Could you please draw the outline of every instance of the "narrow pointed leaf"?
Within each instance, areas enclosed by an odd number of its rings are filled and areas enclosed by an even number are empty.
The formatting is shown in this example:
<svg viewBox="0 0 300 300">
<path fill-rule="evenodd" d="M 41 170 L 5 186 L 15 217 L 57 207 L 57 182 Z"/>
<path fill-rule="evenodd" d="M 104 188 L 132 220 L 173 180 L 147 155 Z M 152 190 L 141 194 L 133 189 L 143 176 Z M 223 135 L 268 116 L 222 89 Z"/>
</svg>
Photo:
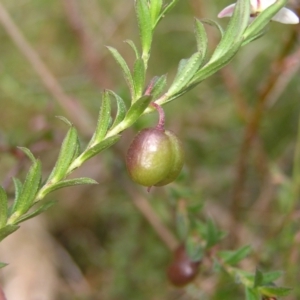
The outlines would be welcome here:
<svg viewBox="0 0 300 300">
<path fill-rule="evenodd" d="M 204 18 L 200 20 L 202 23 L 207 24 L 209 25 L 217 28 L 220 34 L 221 38 L 222 38 L 224 34 L 224 30 L 221 25 L 217 22 L 211 19 Z"/>
<path fill-rule="evenodd" d="M 129 68 L 125 60 L 124 59 L 116 49 L 112 47 L 107 47 L 121 68 L 126 82 L 129 88 L 132 98 L 134 97 L 134 85 L 131 73 Z"/>
<path fill-rule="evenodd" d="M 110 90 L 108 90 L 108 93 L 113 96 L 116 101 L 117 105 L 117 112 L 113 123 L 110 129 L 111 129 L 115 127 L 120 123 L 122 122 L 125 117 L 127 109 L 124 101 L 121 97 L 114 92 Z"/>
<path fill-rule="evenodd" d="M 209 248 L 215 245 L 224 237 L 224 233 L 218 229 L 213 221 L 214 220 L 209 219 L 207 222 L 206 227 L 206 243 L 207 241 L 206 247 Z"/>
<path fill-rule="evenodd" d="M 152 95 L 153 99 L 154 100 L 158 98 L 162 93 L 166 87 L 167 83 L 167 76 L 165 75 L 161 75 L 163 76 L 157 76 L 152 79 L 150 84 L 152 85 L 152 89 L 150 93 Z"/>
<path fill-rule="evenodd" d="M 187 237 L 190 229 L 190 224 L 186 207 L 185 203 L 179 201 L 178 204 L 176 216 L 176 226 L 177 230 L 180 240 L 186 240 Z"/>
<path fill-rule="evenodd" d="M 135 8 L 139 27 L 140 33 L 140 37 L 143 51 L 143 57 L 145 56 L 147 57 L 151 47 L 152 39 L 152 23 L 151 16 L 147 0 L 135 0 Z"/>
<path fill-rule="evenodd" d="M 198 70 L 203 60 L 201 53 L 197 52 L 190 57 L 187 61 L 184 61 L 184 64 L 179 65 L 179 67 L 177 73 L 173 82 L 166 94 L 169 95 L 173 95 L 181 91 L 191 80 L 195 74 Z"/>
<path fill-rule="evenodd" d="M 133 72 L 133 76 L 135 91 L 135 96 L 134 98 L 135 100 L 141 97 L 144 88 L 145 80 L 145 68 L 143 59 L 140 58 L 135 61 Z"/>
<path fill-rule="evenodd" d="M 266 285 L 271 284 L 282 276 L 283 272 L 281 271 L 271 271 L 273 272 L 269 272 L 263 273 L 263 284 Z"/>
<path fill-rule="evenodd" d="M 36 160 L 36 162 L 32 164 L 27 174 L 25 181 L 23 185 L 22 190 L 19 196 L 15 201 L 12 208 L 12 214 L 8 221 L 13 221 L 23 214 L 27 212 L 32 205 L 35 199 L 35 197 L 39 188 L 41 180 L 41 164 L 39 160 Z"/>
<path fill-rule="evenodd" d="M 246 287 L 245 292 L 246 296 L 246 300 L 261 300 L 261 297 L 259 293 L 256 289 L 252 288 Z"/>
<path fill-rule="evenodd" d="M 23 185 L 21 181 L 17 178 L 12 177 L 14 178 L 12 178 L 13 180 L 15 191 L 14 203 L 13 205 L 9 207 L 8 214 L 10 217 L 13 211 L 14 204 L 18 202 L 20 200 L 18 200 L 21 194 L 23 187 Z"/>
<path fill-rule="evenodd" d="M 92 157 L 98 154 L 107 148 L 111 146 L 117 142 L 120 138 L 120 136 L 119 135 L 115 135 L 105 139 L 98 144 L 95 145 L 84 152 L 78 157 L 78 159 L 80 163 L 79 165 L 86 161 Z"/>
<path fill-rule="evenodd" d="M 3 268 L 9 264 L 0 262 L 0 269 Z"/>
<path fill-rule="evenodd" d="M 13 225 L 8 225 L 0 229 L 0 241 L 1 241 L 6 237 L 15 231 L 19 228 L 19 226 Z"/>
<path fill-rule="evenodd" d="M 152 96 L 150 95 L 147 95 L 143 96 L 134 103 L 128 110 L 124 120 L 125 126 L 126 128 L 132 125 L 138 119 L 148 106 L 150 103 L 152 99 Z"/>
<path fill-rule="evenodd" d="M 151 0 L 150 3 L 150 12 L 152 23 L 153 24 L 155 24 L 158 18 L 162 8 L 163 2 L 162 0 Z"/>
<path fill-rule="evenodd" d="M 78 134 L 77 137 L 76 145 L 73 157 L 73 160 L 78 157 L 81 152 L 80 140 L 79 139 Z"/>
<path fill-rule="evenodd" d="M 211 62 L 212 61 L 216 60 L 222 56 L 226 53 L 232 51 L 231 47 L 237 40 L 241 38 L 245 30 L 248 25 L 250 14 L 250 0 L 239 0 L 236 5 L 233 15 L 230 19 L 229 23 L 222 38 L 220 42 L 216 48 L 211 58 Z"/>
<path fill-rule="evenodd" d="M 57 116 L 55 117 L 62 121 L 67 125 L 70 127 L 72 126 L 72 124 L 68 119 L 63 116 Z"/>
<path fill-rule="evenodd" d="M 13 180 L 15 191 L 15 202 L 18 199 L 21 193 L 23 186 L 22 182 L 17 178 L 14 178 L 13 176 Z"/>
<path fill-rule="evenodd" d="M 266 30 L 264 28 L 263 30 L 257 33 L 251 35 L 247 37 L 248 38 L 244 40 L 242 44 L 242 46 L 244 46 L 253 41 L 260 38 L 261 37 L 266 34 Z"/>
<path fill-rule="evenodd" d="M 183 69 L 188 63 L 190 58 L 187 59 L 183 58 L 185 59 L 181 59 L 179 63 L 176 76 L 174 80 L 176 79 L 177 75 L 181 73 Z"/>
<path fill-rule="evenodd" d="M 74 160 L 74 155 L 76 152 L 78 148 L 78 137 L 76 129 L 72 126 L 71 126 L 68 131 L 64 140 L 61 147 L 57 161 L 47 181 L 48 182 L 52 181 L 51 182 L 53 183 L 58 181 L 65 177 L 67 173 L 68 168 L 73 160 Z"/>
<path fill-rule="evenodd" d="M 6 193 L 4 189 L 0 186 L 0 228 L 4 227 L 7 221 L 8 213 L 8 201 Z"/>
<path fill-rule="evenodd" d="M 111 105 L 110 101 L 109 92 L 105 90 L 102 94 L 102 102 L 101 107 L 98 118 L 96 130 L 89 144 L 89 146 L 91 145 L 98 144 L 105 136 L 107 132 L 109 125 L 111 117 Z"/>
<path fill-rule="evenodd" d="M 48 187 L 43 191 L 44 195 L 48 194 L 56 190 L 63 188 L 77 185 L 92 184 L 98 184 L 96 181 L 90 178 L 88 178 L 82 177 L 84 178 L 79 178 L 64 180 L 58 182 Z"/>
<path fill-rule="evenodd" d="M 30 159 L 33 164 L 36 160 L 34 156 L 31 151 L 27 148 L 23 147 L 18 147 L 18 149 L 19 149 L 26 154 L 29 159 Z"/>
<path fill-rule="evenodd" d="M 202 58 L 202 62 L 205 58 L 207 53 L 207 49 L 208 41 L 206 32 L 204 27 L 201 21 L 195 19 L 195 23 L 194 28 L 197 45 L 197 49 L 200 54 L 201 52 Z"/>
<path fill-rule="evenodd" d="M 261 294 L 265 295 L 263 296 L 274 297 L 281 297 L 286 296 L 290 294 L 292 290 L 291 288 L 282 287 L 272 286 L 263 286 L 258 288 Z"/>
<path fill-rule="evenodd" d="M 204 253 L 203 248 L 199 242 L 200 241 L 196 241 L 192 236 L 188 236 L 185 242 L 185 244 L 186 250 L 189 257 L 192 261 L 200 261 L 202 258 Z"/>
<path fill-rule="evenodd" d="M 257 269 L 255 274 L 254 281 L 254 286 L 252 287 L 256 288 L 262 285 L 264 280 L 264 275 L 261 271 Z"/>
<path fill-rule="evenodd" d="M 245 286 L 250 287 L 252 288 L 254 284 L 254 279 L 255 275 L 251 272 L 245 271 L 241 269 L 235 268 L 234 271 L 235 278 L 237 283 L 241 283 Z M 230 252 L 229 250 L 228 252 Z M 231 252 L 233 252 L 232 250 Z"/>
<path fill-rule="evenodd" d="M 251 247 L 247 245 L 248 246 L 244 246 L 237 250 L 233 251 L 223 251 L 219 252 L 220 257 L 223 259 L 224 263 L 231 265 L 235 265 L 236 264 L 249 255 L 251 251 Z"/>
<path fill-rule="evenodd" d="M 179 0 L 172 0 L 163 10 L 157 19 L 156 23 L 154 24 L 153 28 L 156 27 L 156 26 L 161 19 L 176 5 Z"/>
<path fill-rule="evenodd" d="M 136 46 L 132 40 L 125 40 L 125 44 L 126 42 L 133 50 L 135 54 L 136 58 L 136 59 L 140 58 L 140 55 L 138 50 Z"/>
<path fill-rule="evenodd" d="M 189 88 L 190 86 L 192 87 L 198 84 L 202 81 L 210 76 L 215 73 L 231 61 L 240 48 L 243 42 L 242 38 L 241 38 L 231 45 L 231 50 L 226 53 L 221 57 L 220 57 L 216 60 L 211 60 L 205 65 L 197 72 L 192 80 L 189 84 Z"/>
<path fill-rule="evenodd" d="M 253 36 L 257 36 L 257 34 L 261 32 L 270 21 L 273 16 L 282 8 L 286 5 L 286 0 L 278 0 L 272 5 L 266 9 L 261 12 L 249 26 L 245 32 L 244 35 L 244 39 L 247 40 Z"/>
<path fill-rule="evenodd" d="M 43 203 L 39 203 L 39 207 L 35 210 L 32 212 L 28 213 L 21 217 L 17 220 L 17 224 L 18 224 L 34 217 L 44 212 L 54 205 L 57 201 L 52 200 L 48 200 Z"/>
</svg>

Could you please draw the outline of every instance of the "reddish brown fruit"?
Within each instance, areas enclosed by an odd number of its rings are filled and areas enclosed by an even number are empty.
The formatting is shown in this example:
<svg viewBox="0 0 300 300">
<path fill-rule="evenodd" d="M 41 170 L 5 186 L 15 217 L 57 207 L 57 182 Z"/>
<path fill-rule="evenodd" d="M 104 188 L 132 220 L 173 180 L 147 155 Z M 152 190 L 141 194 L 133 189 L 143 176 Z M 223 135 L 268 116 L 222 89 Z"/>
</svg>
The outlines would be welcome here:
<svg viewBox="0 0 300 300">
<path fill-rule="evenodd" d="M 184 245 L 181 245 L 175 250 L 173 260 L 169 267 L 168 266 L 167 274 L 169 281 L 174 285 L 178 287 L 182 287 L 190 283 L 194 280 L 198 273 L 200 262 L 201 261 L 192 261 L 187 254 Z"/>
</svg>

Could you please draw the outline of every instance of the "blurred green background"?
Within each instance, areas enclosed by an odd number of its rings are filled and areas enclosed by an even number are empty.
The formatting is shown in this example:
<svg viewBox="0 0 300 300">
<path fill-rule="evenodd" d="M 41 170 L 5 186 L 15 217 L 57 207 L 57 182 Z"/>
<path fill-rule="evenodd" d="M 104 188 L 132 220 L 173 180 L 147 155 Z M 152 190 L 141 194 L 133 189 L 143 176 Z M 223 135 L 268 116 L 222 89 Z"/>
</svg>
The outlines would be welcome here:
<svg viewBox="0 0 300 300">
<path fill-rule="evenodd" d="M 165 107 L 167 129 L 175 131 L 182 141 L 186 152 L 186 162 L 182 176 L 173 184 L 164 188 L 154 189 L 148 194 L 128 179 L 123 159 L 129 144 L 139 128 L 156 125 L 157 116 L 152 114 L 142 117 L 134 127 L 125 131 L 120 142 L 76 171 L 76 176 L 89 176 L 98 181 L 100 185 L 65 189 L 48 196 L 59 201 L 42 218 L 41 222 L 34 225 L 46 229 L 37 243 L 51 243 L 52 274 L 46 274 L 42 265 L 33 273 L 44 281 L 34 283 L 34 289 L 42 289 L 49 275 L 55 279 L 48 294 L 35 299 L 152 299 L 207 299 L 214 300 L 244 299 L 243 292 L 233 279 L 224 274 L 215 274 L 209 270 L 201 272 L 195 284 L 185 289 L 174 289 L 166 278 L 166 270 L 171 258 L 171 253 L 132 201 L 136 197 L 146 198 L 166 226 L 176 235 L 174 219 L 177 199 L 173 192 L 177 189 L 186 193 L 186 200 L 204 205 L 198 218 L 213 217 L 221 229 L 229 232 L 221 247 L 225 249 L 234 249 L 250 243 L 255 251 L 243 265 L 245 269 L 253 272 L 258 265 L 264 270 L 283 270 L 284 274 L 281 284 L 295 288 L 293 293 L 285 299 L 295 300 L 300 298 L 299 273 L 300 254 L 299 201 L 291 196 L 291 181 L 299 115 L 299 25 L 286 25 L 271 23 L 265 36 L 242 49 L 228 67 L 213 76 L 185 95 Z M 0 25 L 0 116 L 0 181 L 13 193 L 11 176 L 23 177 L 29 163 L 14 150 L 16 146 L 27 146 L 42 160 L 45 177 L 50 172 L 67 128 L 55 116 L 62 115 L 74 122 L 84 119 L 85 124 L 95 124 L 101 100 L 101 91 L 106 88 L 114 90 L 129 101 L 129 94 L 120 70 L 106 49 L 106 45 L 116 47 L 129 63 L 133 63 L 133 53 L 124 40 L 131 39 L 138 44 L 138 31 L 132 1 L 91 0 L 87 1 L 3 0 L 2 4 L 28 41 L 56 79 L 67 97 L 74 99 L 81 106 L 76 115 L 60 105 L 57 97 L 46 87 L 32 65 L 24 56 L 21 48 L 14 43 L 4 27 Z M 193 17 L 217 19 L 218 12 L 230 2 L 224 0 L 214 1 L 190 0 L 180 2 L 160 24 L 155 34 L 147 81 L 156 75 L 168 74 L 168 83 L 173 78 L 179 60 L 190 56 L 196 49 L 193 33 Z M 220 38 L 217 29 L 207 26 L 210 54 Z M 78 128 L 83 146 L 87 143 L 92 128 L 81 124 Z M 9 299 L 9 286 L 12 278 L 4 269 L 1 281 Z M 13 250 L 22 252 L 23 244 L 28 242 L 25 236 Z M 300 6 L 296 1 L 290 1 L 290 7 L 299 12 Z M 29 266 L 38 264 L 35 258 L 28 256 Z M 10 265 L 21 254 L 17 251 L 9 261 Z M 247 136 L 250 131 L 253 135 L 247 148 Z M 3 242 L 2 251 L 13 251 Z M 22 262 L 6 268 L 22 268 Z M 225 27 L 229 19 L 221 19 L 220 23 Z M 30 281 L 25 275 L 19 280 Z M 33 299 L 23 293 L 23 299 Z"/>
</svg>

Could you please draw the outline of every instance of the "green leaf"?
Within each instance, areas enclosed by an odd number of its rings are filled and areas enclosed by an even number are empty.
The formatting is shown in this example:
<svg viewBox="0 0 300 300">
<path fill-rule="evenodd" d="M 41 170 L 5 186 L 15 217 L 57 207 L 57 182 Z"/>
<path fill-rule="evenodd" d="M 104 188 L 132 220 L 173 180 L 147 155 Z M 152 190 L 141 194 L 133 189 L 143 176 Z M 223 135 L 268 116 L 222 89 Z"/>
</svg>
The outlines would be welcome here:
<svg viewBox="0 0 300 300">
<path fill-rule="evenodd" d="M 256 289 L 247 287 L 245 288 L 246 300 L 261 300 L 261 297 L 259 293 Z"/>
<path fill-rule="evenodd" d="M 209 25 L 217 28 L 221 36 L 221 38 L 222 38 L 224 34 L 224 30 L 221 25 L 217 22 L 211 19 L 204 18 L 200 20 L 202 23 L 207 24 Z"/>
<path fill-rule="evenodd" d="M 226 53 L 232 51 L 232 46 L 236 41 L 241 39 L 245 30 L 248 25 L 250 14 L 250 0 L 240 0 L 237 1 L 233 15 L 230 19 L 229 23 L 222 38 L 220 42 L 216 48 L 211 58 L 211 62 L 217 60 Z"/>
<path fill-rule="evenodd" d="M 114 92 L 110 90 L 108 90 L 108 94 L 109 93 L 115 98 L 117 105 L 117 111 L 116 116 L 112 125 L 110 129 L 114 128 L 115 127 L 120 123 L 122 122 L 125 117 L 127 109 L 124 101 L 121 97 Z"/>
<path fill-rule="evenodd" d="M 200 241 L 196 241 L 192 236 L 190 237 L 188 237 L 185 243 L 186 250 L 189 257 L 192 261 L 200 261 L 202 258 L 204 253 L 203 248 L 199 242 Z"/>
<path fill-rule="evenodd" d="M 42 202 L 44 201 L 39 202 L 39 207 L 35 210 L 34 211 L 24 215 L 22 217 L 18 218 L 17 223 L 18 224 L 34 217 L 49 209 L 51 207 L 57 202 L 53 200 L 45 200 L 47 201 Z"/>
<path fill-rule="evenodd" d="M 129 88 L 132 98 L 134 98 L 134 85 L 131 73 L 129 68 L 126 62 L 120 54 L 115 48 L 106 46 L 111 53 L 121 68 L 126 82 Z"/>
<path fill-rule="evenodd" d="M 270 297 L 281 297 L 286 296 L 290 294 L 292 290 L 291 288 L 282 287 L 272 286 L 262 286 L 258 288 L 259 291 L 262 295 Z"/>
<path fill-rule="evenodd" d="M 184 241 L 187 237 L 189 232 L 190 226 L 190 224 L 188 216 L 185 205 L 186 204 L 180 201 L 178 203 L 176 218 L 176 224 L 177 230 L 180 240 Z"/>
<path fill-rule="evenodd" d="M 266 285 L 267 285 L 272 283 L 282 276 L 283 272 L 281 271 L 271 271 L 273 272 L 269 272 L 263 273 L 263 284 Z"/>
<path fill-rule="evenodd" d="M 152 25 L 154 25 L 158 19 L 160 13 L 162 8 L 163 2 L 162 0 L 150 0 L 150 12 L 152 23 Z M 153 26 L 152 28 L 154 29 Z"/>
<path fill-rule="evenodd" d="M 80 166 L 81 164 L 104 150 L 109 147 L 116 143 L 120 138 L 120 135 L 115 135 L 105 139 L 98 144 L 97 144 L 83 152 L 74 162 L 74 164 L 77 164 L 77 159 Z M 74 165 L 76 166 L 71 166 L 70 169 L 74 169 L 78 166 Z"/>
<path fill-rule="evenodd" d="M 0 262 L 0 269 L 8 265 L 9 264 L 5 263 Z"/>
<path fill-rule="evenodd" d="M 157 26 L 158 22 L 171 10 L 177 3 L 180 0 L 172 0 L 164 9 L 161 13 L 157 19 L 156 23 L 153 26 L 153 28 Z"/>
<path fill-rule="evenodd" d="M 111 105 L 109 96 L 109 92 L 105 90 L 102 94 L 102 103 L 97 122 L 96 130 L 88 146 L 88 147 L 97 144 L 101 141 L 102 141 L 106 134 L 108 129 L 111 117 Z"/>
<path fill-rule="evenodd" d="M 22 190 L 19 196 L 15 201 L 13 205 L 11 213 L 12 213 L 8 221 L 9 223 L 13 223 L 18 217 L 27 212 L 32 205 L 38 190 L 40 186 L 41 178 L 41 164 L 39 160 L 36 160 L 36 162 L 32 164 L 27 174 L 25 181 L 23 185 Z"/>
<path fill-rule="evenodd" d="M 0 228 L 4 227 L 7 221 L 8 213 L 8 201 L 6 193 L 4 189 L 0 186 Z"/>
<path fill-rule="evenodd" d="M 264 28 L 263 30 L 259 32 L 256 34 L 254 34 L 250 36 L 245 40 L 243 41 L 242 46 L 244 46 L 253 41 L 263 36 L 266 32 L 266 31 Z"/>
<path fill-rule="evenodd" d="M 274 3 L 274 4 L 270 6 L 259 14 L 249 26 L 243 35 L 246 42 L 248 40 L 253 36 L 257 36 L 265 27 L 270 21 L 273 16 L 282 8 L 286 5 L 286 0 L 279 0 Z"/>
<path fill-rule="evenodd" d="M 143 91 L 145 82 L 145 67 L 143 59 L 140 58 L 135 61 L 133 72 L 133 77 L 135 90 L 135 94 L 134 101 L 142 96 Z"/>
<path fill-rule="evenodd" d="M 210 76 L 215 73 L 227 64 L 233 58 L 240 48 L 243 42 L 242 38 L 241 38 L 231 45 L 231 50 L 226 53 L 222 56 L 220 57 L 216 60 L 211 60 L 195 74 L 193 79 L 192 80 L 189 84 L 187 91 L 192 88 L 199 83 Z M 175 99 L 175 97 L 173 98 L 168 99 L 168 102 Z M 178 97 L 178 95 L 175 96 Z"/>
<path fill-rule="evenodd" d="M 8 225 L 0 229 L 0 241 L 1 241 L 6 237 L 15 231 L 19 228 L 19 226 L 13 225 Z"/>
<path fill-rule="evenodd" d="M 17 178 L 14 177 L 12 178 L 13 180 L 15 191 L 14 203 L 18 202 L 20 200 L 18 200 L 21 194 L 23 187 L 23 185 L 21 181 Z M 9 207 L 9 216 L 11 216 L 13 208 L 13 205 Z"/>
<path fill-rule="evenodd" d="M 59 189 L 62 188 L 79 185 L 90 184 L 96 184 L 98 183 L 94 180 L 89 178 L 82 177 L 84 178 L 79 178 L 64 180 L 58 182 L 45 188 L 44 192 L 43 190 L 43 195 L 49 194 L 49 193 Z"/>
<path fill-rule="evenodd" d="M 131 106 L 127 112 L 127 113 L 123 122 L 125 123 L 125 128 L 126 128 L 132 125 L 138 119 L 148 106 L 152 99 L 152 96 L 150 95 L 145 95 L 140 98 Z"/>
<path fill-rule="evenodd" d="M 135 8 L 139 27 L 140 33 L 140 37 L 143 51 L 143 57 L 144 61 L 148 61 L 148 55 L 150 51 L 151 47 L 152 39 L 152 23 L 151 16 L 147 0 L 135 0 Z"/>
<path fill-rule="evenodd" d="M 232 274 L 236 275 L 235 276 L 236 282 L 248 287 L 253 288 L 254 284 L 254 279 L 255 275 L 254 274 L 247 271 L 242 270 L 242 269 L 231 267 L 234 272 Z"/>
<path fill-rule="evenodd" d="M 138 50 L 136 46 L 132 40 L 125 40 L 125 44 L 126 42 L 133 50 L 135 54 L 136 58 L 136 59 L 140 58 L 140 55 Z"/>
<path fill-rule="evenodd" d="M 67 125 L 70 127 L 73 125 L 68 119 L 63 116 L 57 116 L 55 117 L 62 121 Z"/>
<path fill-rule="evenodd" d="M 167 83 L 166 78 L 167 78 L 166 75 L 161 75 L 163 76 L 155 76 L 150 82 L 146 90 L 146 92 L 150 92 L 147 94 L 150 94 L 154 100 L 158 98 L 161 94 L 165 88 Z"/>
<path fill-rule="evenodd" d="M 23 186 L 22 182 L 17 178 L 13 177 L 13 181 L 15 190 L 15 202 L 16 200 L 17 199 L 18 199 L 21 193 Z"/>
<path fill-rule="evenodd" d="M 180 64 L 179 65 L 177 73 L 173 82 L 166 94 L 169 95 L 173 95 L 179 92 L 188 84 L 195 74 L 199 68 L 203 60 L 201 53 L 197 52 L 191 56 L 188 60 L 181 60 Z"/>
<path fill-rule="evenodd" d="M 20 216 L 28 211 L 32 205 L 35 199 L 35 197 L 40 186 L 41 178 L 41 164 L 39 160 L 37 160 L 33 163 L 28 172 L 26 178 L 19 196 L 15 200 L 12 208 L 11 215 L 8 221 L 10 224 L 14 222 Z"/>
<path fill-rule="evenodd" d="M 248 246 L 244 246 L 237 250 L 233 251 L 220 251 L 219 254 L 222 259 L 223 259 L 224 263 L 231 265 L 235 265 L 247 256 L 248 256 L 251 251 L 251 247 L 247 245 Z"/>
<path fill-rule="evenodd" d="M 34 156 L 31 151 L 27 148 L 23 147 L 18 147 L 18 149 L 19 149 L 26 154 L 29 159 L 30 159 L 33 164 L 36 160 Z"/>
<path fill-rule="evenodd" d="M 224 233 L 218 229 L 212 219 L 208 219 L 206 226 L 206 248 L 210 248 L 215 245 L 224 237 Z"/>
<path fill-rule="evenodd" d="M 201 52 L 202 58 L 202 62 L 205 58 L 207 53 L 207 49 L 208 41 L 206 32 L 204 27 L 201 21 L 195 19 L 195 23 L 194 28 L 197 45 L 197 49 L 200 54 Z"/>
<path fill-rule="evenodd" d="M 47 183 L 52 182 L 50 183 L 55 183 L 63 178 L 67 175 L 67 171 L 71 163 L 74 159 L 75 153 L 77 152 L 78 148 L 78 137 L 76 129 L 72 126 L 69 129 L 63 142 L 55 165 L 52 171 L 47 180 Z"/>
<path fill-rule="evenodd" d="M 264 275 L 260 270 L 256 269 L 256 272 L 254 278 L 254 286 L 252 287 L 256 288 L 262 285 L 264 280 Z"/>
</svg>

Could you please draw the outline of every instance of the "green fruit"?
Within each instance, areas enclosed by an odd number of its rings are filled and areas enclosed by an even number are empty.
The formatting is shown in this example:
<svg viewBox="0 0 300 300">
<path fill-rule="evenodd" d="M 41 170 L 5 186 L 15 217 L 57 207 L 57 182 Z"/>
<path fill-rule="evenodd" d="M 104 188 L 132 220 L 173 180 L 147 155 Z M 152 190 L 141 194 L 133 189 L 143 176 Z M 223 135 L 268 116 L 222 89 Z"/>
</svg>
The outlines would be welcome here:
<svg viewBox="0 0 300 300">
<path fill-rule="evenodd" d="M 153 128 L 150 128 L 140 131 L 133 141 L 129 148 L 126 158 L 126 163 L 129 174 L 133 181 L 144 186 L 150 187 L 153 186 L 162 186 L 174 181 L 179 174 L 183 166 L 184 158 L 183 149 L 181 143 L 174 133 L 170 131 Z"/>
</svg>

